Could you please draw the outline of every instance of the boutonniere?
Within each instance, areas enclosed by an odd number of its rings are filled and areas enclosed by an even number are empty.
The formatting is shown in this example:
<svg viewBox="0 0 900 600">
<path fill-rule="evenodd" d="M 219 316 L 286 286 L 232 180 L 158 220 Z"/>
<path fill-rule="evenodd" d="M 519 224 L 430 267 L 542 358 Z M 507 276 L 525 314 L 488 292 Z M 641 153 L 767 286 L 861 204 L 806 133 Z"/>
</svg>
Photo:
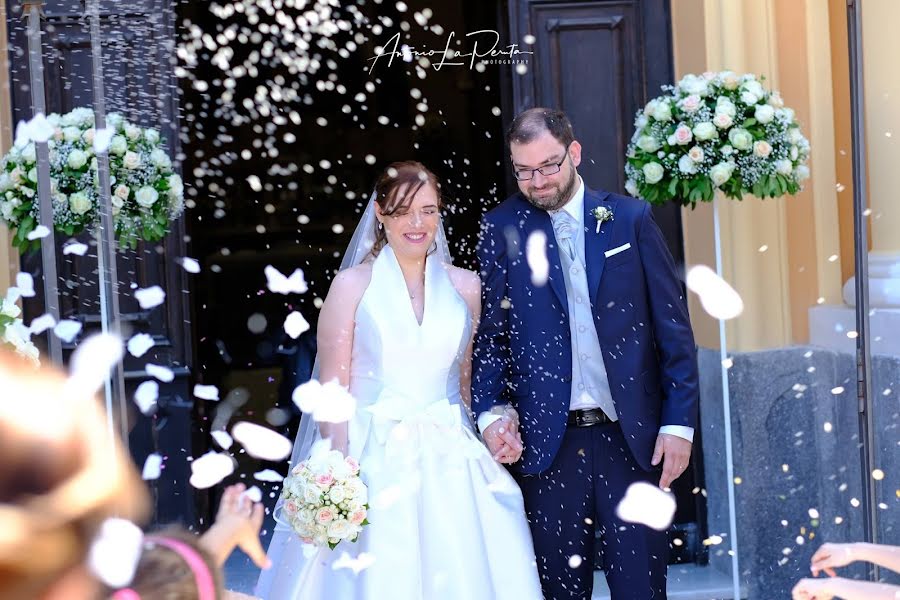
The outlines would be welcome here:
<svg viewBox="0 0 900 600">
<path fill-rule="evenodd" d="M 596 232 L 599 234 L 602 223 L 608 221 L 614 221 L 614 215 L 612 211 L 608 208 L 604 206 L 598 206 L 592 210 L 591 214 L 595 217 L 597 221 Z"/>
</svg>

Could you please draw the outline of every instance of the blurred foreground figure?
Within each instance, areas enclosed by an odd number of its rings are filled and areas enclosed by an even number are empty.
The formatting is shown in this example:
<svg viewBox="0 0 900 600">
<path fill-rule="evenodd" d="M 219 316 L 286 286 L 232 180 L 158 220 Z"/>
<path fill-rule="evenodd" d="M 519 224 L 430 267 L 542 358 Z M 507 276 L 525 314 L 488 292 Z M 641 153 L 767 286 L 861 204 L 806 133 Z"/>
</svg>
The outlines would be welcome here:
<svg viewBox="0 0 900 600">
<path fill-rule="evenodd" d="M 109 435 L 105 418 L 96 397 L 70 386 L 62 373 L 49 368 L 35 369 L 32 364 L 12 354 L 0 351 L 0 598 L 7 600 L 30 599 L 75 599 L 96 597 L 101 587 L 85 566 L 86 555 L 103 520 L 113 516 L 140 522 L 147 515 L 148 503 L 145 488 L 123 447 Z"/>
</svg>

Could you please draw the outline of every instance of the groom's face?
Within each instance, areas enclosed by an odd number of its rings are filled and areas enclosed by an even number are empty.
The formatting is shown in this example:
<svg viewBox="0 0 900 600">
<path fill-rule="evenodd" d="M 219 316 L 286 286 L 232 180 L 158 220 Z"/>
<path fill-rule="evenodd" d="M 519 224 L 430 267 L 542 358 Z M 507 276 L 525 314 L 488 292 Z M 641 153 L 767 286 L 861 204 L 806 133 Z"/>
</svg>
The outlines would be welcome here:
<svg viewBox="0 0 900 600">
<path fill-rule="evenodd" d="M 577 141 L 572 142 L 567 151 L 566 147 L 546 131 L 532 141 L 521 144 L 514 143 L 510 145 L 511 158 L 514 171 L 528 171 L 544 167 L 551 172 L 561 160 L 559 173 L 544 175 L 538 171 L 533 171 L 530 179 L 517 181 L 520 190 L 530 203 L 539 208 L 550 211 L 559 209 L 569 201 L 577 183 L 577 167 L 580 163 L 581 147 Z"/>
</svg>

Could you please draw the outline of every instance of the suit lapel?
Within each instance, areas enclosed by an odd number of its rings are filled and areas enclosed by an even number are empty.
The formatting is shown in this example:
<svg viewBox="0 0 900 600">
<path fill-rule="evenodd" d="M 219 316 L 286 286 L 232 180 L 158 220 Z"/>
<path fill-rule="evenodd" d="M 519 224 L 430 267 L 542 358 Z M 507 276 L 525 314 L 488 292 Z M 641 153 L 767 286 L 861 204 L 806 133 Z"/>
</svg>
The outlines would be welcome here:
<svg viewBox="0 0 900 600">
<path fill-rule="evenodd" d="M 549 285 L 556 294 L 564 307 L 568 307 L 564 276 L 552 222 L 549 215 L 546 211 L 535 208 L 529 204 L 525 207 L 526 215 L 524 230 L 526 237 L 525 244 L 527 248 L 527 236 L 536 231 L 543 231 L 547 238 L 547 257 L 549 264 Z"/>
<path fill-rule="evenodd" d="M 596 208 L 602 206 L 614 212 L 616 201 L 606 192 L 599 192 L 586 188 L 584 202 L 585 248 L 585 258 L 589 292 L 592 305 L 596 305 L 596 300 L 602 275 L 606 260 L 605 253 L 609 248 L 612 238 L 612 232 L 615 221 L 607 221 L 601 224 L 599 234 L 597 230 L 597 220 L 591 212 Z"/>
</svg>

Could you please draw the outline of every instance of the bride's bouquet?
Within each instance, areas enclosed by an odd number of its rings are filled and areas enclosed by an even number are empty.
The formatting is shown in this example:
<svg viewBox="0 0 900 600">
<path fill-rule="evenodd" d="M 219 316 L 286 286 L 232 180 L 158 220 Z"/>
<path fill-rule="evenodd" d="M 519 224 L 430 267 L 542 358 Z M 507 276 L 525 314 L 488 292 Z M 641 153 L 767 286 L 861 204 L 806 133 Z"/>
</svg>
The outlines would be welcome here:
<svg viewBox="0 0 900 600">
<path fill-rule="evenodd" d="M 341 541 L 355 542 L 363 526 L 367 525 L 368 489 L 359 477 L 360 467 L 356 460 L 351 457 L 345 457 L 340 451 L 332 450 L 299 463 L 284 480 L 282 495 L 284 515 L 289 524 L 305 543 L 334 549 Z"/>
</svg>

